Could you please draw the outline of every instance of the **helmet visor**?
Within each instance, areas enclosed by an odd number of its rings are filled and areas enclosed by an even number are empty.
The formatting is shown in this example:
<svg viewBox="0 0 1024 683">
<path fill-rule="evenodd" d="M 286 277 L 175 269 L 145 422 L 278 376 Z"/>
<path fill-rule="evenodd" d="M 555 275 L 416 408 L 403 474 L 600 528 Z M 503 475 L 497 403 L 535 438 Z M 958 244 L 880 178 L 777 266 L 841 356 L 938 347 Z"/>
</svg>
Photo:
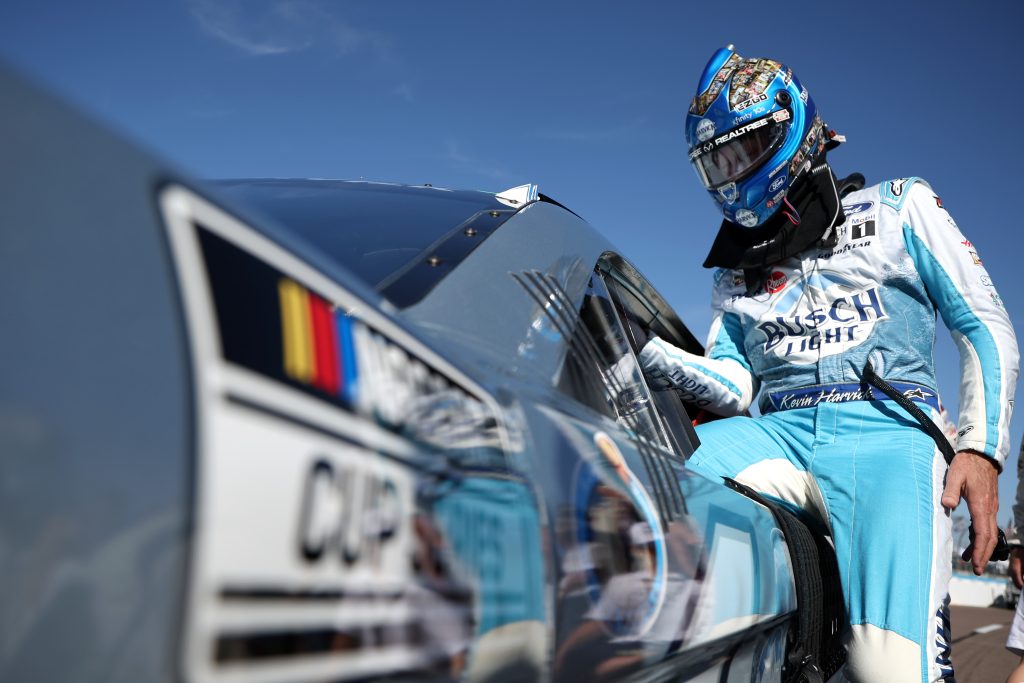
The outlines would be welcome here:
<svg viewBox="0 0 1024 683">
<path fill-rule="evenodd" d="M 789 125 L 789 111 L 781 110 L 767 116 L 754 120 L 719 137 L 697 145 L 690 149 L 690 159 L 698 175 L 707 189 L 714 189 L 731 182 L 738 181 L 760 166 L 782 143 Z"/>
</svg>

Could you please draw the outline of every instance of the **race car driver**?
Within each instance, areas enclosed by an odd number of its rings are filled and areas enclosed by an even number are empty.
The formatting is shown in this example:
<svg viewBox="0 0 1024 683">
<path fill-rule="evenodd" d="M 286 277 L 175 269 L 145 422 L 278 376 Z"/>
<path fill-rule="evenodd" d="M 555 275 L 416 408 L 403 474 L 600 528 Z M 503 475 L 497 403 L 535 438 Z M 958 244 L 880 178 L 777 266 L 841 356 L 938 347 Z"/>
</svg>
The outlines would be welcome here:
<svg viewBox="0 0 1024 683">
<path fill-rule="evenodd" d="M 655 338 L 646 344 L 640 356 L 649 378 L 732 417 L 698 427 L 701 444 L 688 465 L 712 477 L 726 476 L 817 515 L 834 539 L 849 621 L 846 676 L 853 681 L 951 681 L 947 587 L 951 572 L 950 510 L 966 499 L 976 533 L 970 555 L 976 574 L 982 571 L 996 543 L 997 476 L 1008 453 L 1010 411 L 1018 372 L 1018 350 L 1011 324 L 976 248 L 961 232 L 930 186 L 920 178 L 901 178 L 858 190 L 862 182 L 836 180 L 824 155 L 843 139 L 826 128 L 810 96 L 789 68 L 769 59 L 744 59 L 730 47 L 716 51 L 703 72 L 685 126 L 691 165 L 725 218 L 704 265 L 714 267 L 713 318 L 704 357 L 690 354 Z M 956 453 L 949 468 L 923 425 L 939 414 L 932 352 L 937 311 L 950 330 L 961 355 L 960 415 Z M 919 408 L 920 421 L 871 385 L 879 376 Z M 741 417 L 760 389 L 760 418 Z"/>
</svg>

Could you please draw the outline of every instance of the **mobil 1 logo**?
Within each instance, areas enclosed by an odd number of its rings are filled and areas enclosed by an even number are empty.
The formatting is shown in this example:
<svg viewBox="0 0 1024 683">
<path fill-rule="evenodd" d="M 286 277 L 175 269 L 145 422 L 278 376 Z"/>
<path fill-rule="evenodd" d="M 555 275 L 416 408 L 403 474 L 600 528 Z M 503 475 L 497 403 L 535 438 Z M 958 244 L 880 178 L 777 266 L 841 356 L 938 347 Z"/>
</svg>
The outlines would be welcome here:
<svg viewBox="0 0 1024 683">
<path fill-rule="evenodd" d="M 852 226 L 850 229 L 851 240 L 858 240 L 873 236 L 876 234 L 875 229 L 875 220 L 869 220 Z"/>
</svg>

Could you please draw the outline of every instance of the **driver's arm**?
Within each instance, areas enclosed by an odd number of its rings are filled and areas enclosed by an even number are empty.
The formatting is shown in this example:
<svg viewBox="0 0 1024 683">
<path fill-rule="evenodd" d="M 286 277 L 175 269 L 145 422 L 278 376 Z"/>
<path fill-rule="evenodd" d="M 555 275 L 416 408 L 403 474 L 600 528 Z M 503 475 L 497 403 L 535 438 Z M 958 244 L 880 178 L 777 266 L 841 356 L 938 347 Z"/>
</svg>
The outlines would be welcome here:
<svg viewBox="0 0 1024 683">
<path fill-rule="evenodd" d="M 655 386 L 674 388 L 683 400 L 725 416 L 742 414 L 750 405 L 760 386 L 743 349 L 741 332 L 737 315 L 716 309 L 709 336 L 705 357 L 684 351 L 658 338 L 651 339 L 641 351 L 640 360 L 649 381 Z"/>
</svg>

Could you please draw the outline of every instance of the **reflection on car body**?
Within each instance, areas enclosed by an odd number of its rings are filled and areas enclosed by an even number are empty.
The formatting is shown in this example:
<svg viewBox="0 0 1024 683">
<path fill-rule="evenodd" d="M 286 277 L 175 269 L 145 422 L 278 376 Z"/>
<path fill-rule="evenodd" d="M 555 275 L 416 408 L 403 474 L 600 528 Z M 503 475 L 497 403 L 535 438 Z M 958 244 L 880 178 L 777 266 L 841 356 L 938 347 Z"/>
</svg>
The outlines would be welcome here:
<svg viewBox="0 0 1024 683">
<path fill-rule="evenodd" d="M 1 678 L 63 677 L 85 665 L 106 680 L 166 680 L 165 660 L 187 681 L 510 680 L 797 680 L 808 636 L 799 619 L 803 581 L 791 559 L 795 541 L 780 530 L 780 511 L 687 470 L 684 462 L 697 445 L 691 419 L 714 419 L 672 392 L 650 390 L 634 354 L 651 333 L 695 351 L 699 343 L 641 274 L 582 219 L 529 186 L 499 195 L 365 182 L 256 180 L 200 184 L 178 175 L 4 73 L 19 125 L 49 126 L 35 141 L 2 137 L 29 190 L 5 203 L 3 221 L 31 225 L 16 258 L 2 258 L 12 279 L 44 267 L 50 241 L 78 228 L 141 243 L 129 253 L 114 248 L 91 252 L 100 275 L 82 279 L 74 268 L 52 274 L 54 286 L 78 288 L 77 310 L 101 321 L 109 310 L 146 310 L 156 323 L 138 328 L 133 341 L 94 342 L 94 360 L 115 367 L 143 347 L 159 390 L 117 394 L 95 390 L 96 406 L 114 405 L 117 418 L 52 448 L 46 467 L 65 474 L 89 455 L 112 448 L 110 423 L 158 425 L 122 478 L 113 481 L 109 516 L 92 519 L 95 548 L 106 548 L 125 526 L 139 528 L 136 553 L 156 542 L 147 524 L 158 513 L 177 538 L 160 570 L 142 574 L 137 585 L 113 586 L 101 575 L 84 592 L 92 601 L 121 590 L 122 613 L 106 613 L 92 645 L 70 641 L 58 623 L 93 626 L 93 612 L 82 609 L 42 567 L 78 562 L 29 540 L 12 549 L 0 575 L 9 587 L 38 597 L 37 584 L 59 597 L 41 608 L 41 618 L 9 617 L 12 628 L 0 641 Z M 54 325 L 17 306 L 6 313 L 12 348 L 32 360 Z M 59 479 L 61 495 L 20 532 L 26 540 L 46 535 L 47 519 L 91 515 L 70 479 Z M 20 393 L 82 361 L 83 350 L 68 346 L 32 379 L 16 372 L 0 400 L 15 406 Z M 76 182 L 135 202 L 109 203 L 105 221 L 72 206 Z M 116 162 L 101 173 L 69 154 L 62 131 L 72 130 Z M 75 416 L 56 403 L 24 408 L 55 433 L 70 433 Z M 67 641 L 68 662 L 40 661 L 16 654 L 22 648 Z M 70 183 L 54 192 L 38 159 L 64 158 Z M 142 620 L 128 651 L 113 637 Z M 43 461 L 22 461 L 26 478 L 42 476 Z M 50 215 L 34 210 L 44 192 L 56 208 Z M 172 471 L 156 482 L 142 475 L 148 467 Z"/>
</svg>

